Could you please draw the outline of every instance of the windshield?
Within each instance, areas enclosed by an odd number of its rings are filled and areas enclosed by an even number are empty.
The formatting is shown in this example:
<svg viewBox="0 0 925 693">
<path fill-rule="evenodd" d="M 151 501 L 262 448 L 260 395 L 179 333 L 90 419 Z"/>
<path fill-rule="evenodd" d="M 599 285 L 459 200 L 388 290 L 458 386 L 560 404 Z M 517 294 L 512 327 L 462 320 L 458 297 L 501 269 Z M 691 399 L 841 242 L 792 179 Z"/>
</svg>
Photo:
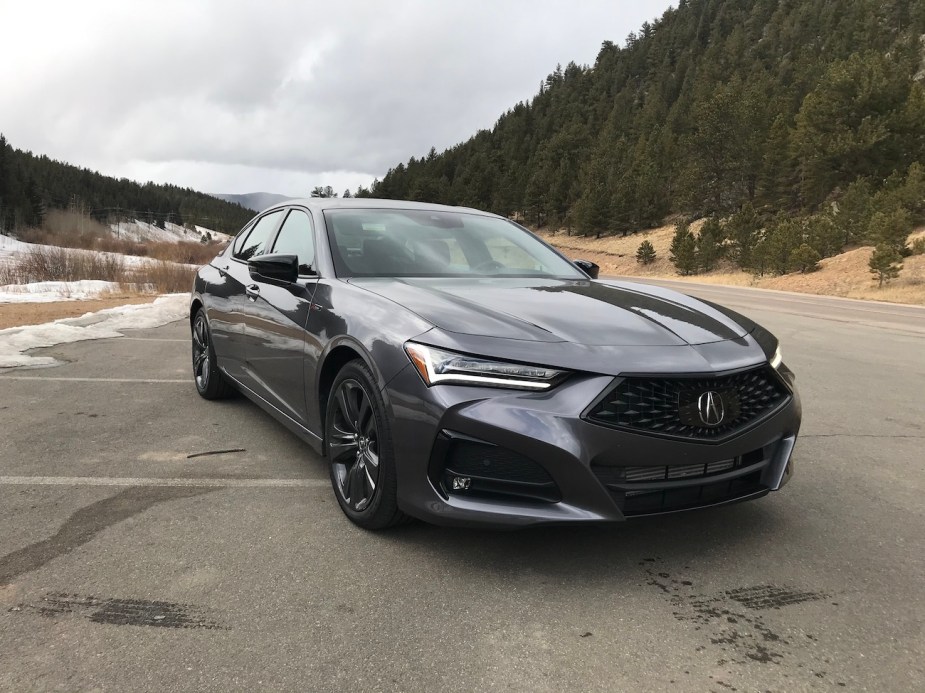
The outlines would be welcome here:
<svg viewBox="0 0 925 693">
<path fill-rule="evenodd" d="M 464 213 L 418 210 L 344 209 L 326 211 L 324 214 L 337 276 L 345 277 L 488 277 L 492 276 L 586 278 L 579 270 L 524 229 L 507 220 Z"/>
</svg>

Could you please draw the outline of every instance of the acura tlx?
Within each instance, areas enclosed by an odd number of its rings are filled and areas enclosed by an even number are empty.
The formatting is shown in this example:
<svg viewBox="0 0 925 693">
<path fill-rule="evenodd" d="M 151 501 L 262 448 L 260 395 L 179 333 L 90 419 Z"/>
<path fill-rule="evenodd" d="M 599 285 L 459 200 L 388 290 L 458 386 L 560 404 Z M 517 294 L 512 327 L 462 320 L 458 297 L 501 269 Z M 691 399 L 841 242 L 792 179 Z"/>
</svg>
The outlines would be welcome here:
<svg viewBox="0 0 925 693">
<path fill-rule="evenodd" d="M 754 499 L 781 488 L 793 474 L 791 456 L 802 419 L 800 401 L 776 338 L 751 320 L 723 307 L 662 288 L 598 278 L 596 264 L 567 258 L 509 219 L 471 209 L 375 199 L 314 199 L 283 202 L 257 215 L 222 253 L 197 272 L 190 309 L 193 375 L 199 395 L 210 400 L 241 392 L 326 457 L 334 493 L 347 518 L 365 528 L 380 529 L 413 517 L 437 524 L 494 527 L 616 521 Z"/>
</svg>

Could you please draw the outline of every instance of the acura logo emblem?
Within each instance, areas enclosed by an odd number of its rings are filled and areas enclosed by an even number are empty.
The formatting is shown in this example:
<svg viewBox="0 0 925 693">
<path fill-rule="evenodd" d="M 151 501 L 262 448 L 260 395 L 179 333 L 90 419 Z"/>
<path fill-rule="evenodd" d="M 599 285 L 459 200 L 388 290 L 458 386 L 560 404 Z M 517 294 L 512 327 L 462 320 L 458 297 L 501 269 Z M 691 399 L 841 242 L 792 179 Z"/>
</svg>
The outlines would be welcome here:
<svg viewBox="0 0 925 693">
<path fill-rule="evenodd" d="M 704 425 L 714 427 L 720 425 L 724 419 L 725 413 L 723 401 L 719 393 L 713 391 L 709 391 L 701 394 L 697 401 L 697 407 L 700 418 Z"/>
</svg>

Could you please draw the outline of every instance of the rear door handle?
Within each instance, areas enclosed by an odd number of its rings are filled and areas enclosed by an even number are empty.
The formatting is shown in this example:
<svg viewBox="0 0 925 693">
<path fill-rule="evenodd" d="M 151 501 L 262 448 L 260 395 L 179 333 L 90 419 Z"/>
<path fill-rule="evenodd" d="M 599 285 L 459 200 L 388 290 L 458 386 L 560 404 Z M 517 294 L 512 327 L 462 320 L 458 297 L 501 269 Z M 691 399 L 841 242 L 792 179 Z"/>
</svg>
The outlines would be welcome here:
<svg viewBox="0 0 925 693">
<path fill-rule="evenodd" d="M 245 287 L 245 292 L 249 299 L 253 301 L 259 297 L 260 293 L 260 289 L 257 284 L 253 284 Z"/>
</svg>

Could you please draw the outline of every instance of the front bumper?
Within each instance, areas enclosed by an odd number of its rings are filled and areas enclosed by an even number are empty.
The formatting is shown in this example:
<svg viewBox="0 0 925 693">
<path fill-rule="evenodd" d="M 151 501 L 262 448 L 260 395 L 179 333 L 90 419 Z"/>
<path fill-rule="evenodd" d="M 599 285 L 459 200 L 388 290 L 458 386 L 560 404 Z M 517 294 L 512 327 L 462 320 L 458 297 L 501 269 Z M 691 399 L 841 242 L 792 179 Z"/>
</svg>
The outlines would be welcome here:
<svg viewBox="0 0 925 693">
<path fill-rule="evenodd" d="M 613 376 L 577 375 L 550 392 L 536 393 L 461 386 L 426 386 L 410 364 L 389 383 L 384 392 L 391 413 L 398 480 L 398 502 L 403 512 L 434 524 L 491 527 L 523 527 L 531 525 L 621 521 L 631 517 L 724 504 L 759 497 L 784 485 L 792 474 L 791 455 L 801 422 L 801 404 L 795 389 L 787 404 L 742 433 L 718 442 L 679 440 L 611 428 L 582 419 L 582 413 L 614 380 Z M 495 485 L 493 494 L 450 489 L 445 466 L 449 440 L 489 443 L 540 466 L 554 482 L 554 492 L 544 494 L 504 493 L 505 484 Z M 711 472 L 707 477 L 691 475 L 698 465 Z M 677 474 L 669 471 L 659 480 L 658 467 L 682 471 Z M 635 469 L 629 478 L 615 469 Z M 792 390 L 792 375 L 784 369 L 789 386 Z"/>
</svg>

